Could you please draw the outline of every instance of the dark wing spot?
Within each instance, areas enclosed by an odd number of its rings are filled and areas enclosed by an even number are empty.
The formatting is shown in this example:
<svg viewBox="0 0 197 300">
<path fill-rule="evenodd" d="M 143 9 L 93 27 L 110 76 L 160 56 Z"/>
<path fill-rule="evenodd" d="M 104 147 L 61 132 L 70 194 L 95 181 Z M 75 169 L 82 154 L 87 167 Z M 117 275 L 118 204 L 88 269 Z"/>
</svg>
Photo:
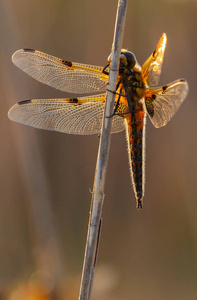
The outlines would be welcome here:
<svg viewBox="0 0 197 300">
<path fill-rule="evenodd" d="M 61 63 L 67 65 L 68 67 L 72 67 L 72 62 L 64 60 L 61 60 Z"/>
<path fill-rule="evenodd" d="M 154 100 L 156 99 L 156 95 L 154 93 L 152 96 L 153 101 Z"/>
<path fill-rule="evenodd" d="M 72 103 L 78 103 L 78 99 L 76 98 L 72 98 L 68 100 Z"/>
<path fill-rule="evenodd" d="M 31 100 L 25 100 L 18 102 L 18 105 L 22 105 L 31 103 Z"/>
<path fill-rule="evenodd" d="M 169 87 L 166 85 L 162 87 L 163 91 L 163 92 Z"/>
<path fill-rule="evenodd" d="M 152 55 L 153 55 L 153 59 L 154 57 L 155 59 L 156 51 L 155 49 Z"/>
<path fill-rule="evenodd" d="M 180 82 L 185 82 L 186 80 L 182 78 L 181 77 Z"/>
<path fill-rule="evenodd" d="M 30 52 L 34 53 L 36 51 L 34 49 L 24 48 L 24 50 L 23 48 L 24 52 Z"/>
</svg>

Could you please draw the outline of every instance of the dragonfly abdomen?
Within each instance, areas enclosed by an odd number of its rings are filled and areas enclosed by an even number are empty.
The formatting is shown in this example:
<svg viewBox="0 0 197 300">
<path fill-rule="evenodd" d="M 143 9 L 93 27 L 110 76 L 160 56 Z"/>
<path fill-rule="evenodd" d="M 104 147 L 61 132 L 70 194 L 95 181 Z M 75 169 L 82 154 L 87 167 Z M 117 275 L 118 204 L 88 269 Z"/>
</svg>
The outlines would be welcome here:
<svg viewBox="0 0 197 300">
<path fill-rule="evenodd" d="M 142 201 L 144 193 L 144 141 L 143 143 L 144 135 L 144 125 L 145 115 L 143 105 L 139 103 L 137 103 L 134 110 L 132 114 L 127 117 L 127 129 L 128 127 L 127 133 L 128 147 L 130 167 L 131 175 L 135 194 L 137 203 L 137 207 L 138 209 L 142 208 Z"/>
</svg>

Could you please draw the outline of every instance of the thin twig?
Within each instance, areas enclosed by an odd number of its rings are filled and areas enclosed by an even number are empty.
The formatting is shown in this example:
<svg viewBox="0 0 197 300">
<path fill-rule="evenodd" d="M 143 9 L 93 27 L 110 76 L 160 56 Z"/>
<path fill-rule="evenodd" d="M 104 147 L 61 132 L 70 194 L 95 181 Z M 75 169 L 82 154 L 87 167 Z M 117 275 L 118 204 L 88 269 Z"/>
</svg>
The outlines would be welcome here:
<svg viewBox="0 0 197 300">
<path fill-rule="evenodd" d="M 96 249 L 95 258 L 93 266 L 91 280 L 90 284 L 89 299 L 87 300 L 91 300 L 91 296 L 93 285 L 94 276 L 95 272 L 96 264 L 98 255 L 99 245 L 101 233 L 102 223 L 102 219 L 101 217 L 100 221 L 98 234 L 97 241 Z"/>
<path fill-rule="evenodd" d="M 119 0 L 117 12 L 116 22 L 114 35 L 114 39 L 112 47 L 112 59 L 109 77 L 109 82 L 107 95 L 106 100 L 106 105 L 102 128 L 98 155 L 97 162 L 91 206 L 89 223 L 88 227 L 88 231 L 82 276 L 80 291 L 79 300 L 90 300 L 94 276 L 94 272 L 96 260 L 96 257 L 98 253 L 98 248 L 100 233 L 100 226 L 101 222 L 102 208 L 104 197 L 104 189 L 110 144 L 110 134 L 111 130 L 112 118 L 106 118 L 106 116 L 111 116 L 113 112 L 115 95 L 112 91 L 116 91 L 116 85 L 119 67 L 119 61 L 123 38 L 124 29 L 126 14 L 127 0 Z"/>
</svg>

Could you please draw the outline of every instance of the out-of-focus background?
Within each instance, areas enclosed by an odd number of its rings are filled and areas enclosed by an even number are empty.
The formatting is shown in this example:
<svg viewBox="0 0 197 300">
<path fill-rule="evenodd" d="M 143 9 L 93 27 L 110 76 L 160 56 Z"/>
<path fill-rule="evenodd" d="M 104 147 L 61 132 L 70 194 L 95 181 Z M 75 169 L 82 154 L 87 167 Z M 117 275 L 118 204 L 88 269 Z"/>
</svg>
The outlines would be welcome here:
<svg viewBox="0 0 197 300">
<path fill-rule="evenodd" d="M 117 5 L 118 1 L 110 0 L 91 1 L 87 0 L 0 0 L 0 99 L 1 103 L 0 120 L 0 299 L 27 299 L 55 297 L 61 299 L 77 299 L 82 268 L 90 204 L 99 140 L 98 136 L 75 136 L 33 129 L 10 121 L 7 117 L 7 110 L 18 101 L 33 98 L 54 98 L 71 96 L 35 81 L 11 63 L 11 55 L 19 48 L 33 48 L 67 60 L 104 66 L 111 49 Z M 143 211 L 137 211 L 129 173 L 125 134 L 121 133 L 112 136 L 111 147 L 106 186 L 106 193 L 103 211 L 103 225 L 92 299 L 174 300 L 197 299 L 197 158 L 197 114 L 196 87 L 197 69 L 196 64 L 197 42 L 196 38 L 197 18 L 197 0 L 162 0 L 129 0 L 123 46 L 134 52 L 140 64 L 151 54 L 163 32 L 167 33 L 168 40 L 160 82 L 165 84 L 182 77 L 188 80 L 190 89 L 188 97 L 171 122 L 165 127 L 156 130 L 147 119 L 146 156 L 146 187 Z"/>
</svg>

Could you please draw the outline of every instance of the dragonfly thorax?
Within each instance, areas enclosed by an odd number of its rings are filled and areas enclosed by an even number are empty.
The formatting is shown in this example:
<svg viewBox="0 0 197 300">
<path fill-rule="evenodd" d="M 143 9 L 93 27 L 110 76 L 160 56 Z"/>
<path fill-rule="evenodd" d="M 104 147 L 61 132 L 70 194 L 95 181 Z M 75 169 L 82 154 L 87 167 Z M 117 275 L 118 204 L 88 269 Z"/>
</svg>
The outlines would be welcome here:
<svg viewBox="0 0 197 300">
<path fill-rule="evenodd" d="M 146 86 L 143 76 L 140 70 L 135 67 L 133 69 L 125 68 L 120 72 L 119 70 L 119 74 L 118 79 L 120 83 L 120 90 L 125 90 L 126 94 L 127 92 L 127 97 L 132 101 L 137 102 L 145 96 Z"/>
</svg>

